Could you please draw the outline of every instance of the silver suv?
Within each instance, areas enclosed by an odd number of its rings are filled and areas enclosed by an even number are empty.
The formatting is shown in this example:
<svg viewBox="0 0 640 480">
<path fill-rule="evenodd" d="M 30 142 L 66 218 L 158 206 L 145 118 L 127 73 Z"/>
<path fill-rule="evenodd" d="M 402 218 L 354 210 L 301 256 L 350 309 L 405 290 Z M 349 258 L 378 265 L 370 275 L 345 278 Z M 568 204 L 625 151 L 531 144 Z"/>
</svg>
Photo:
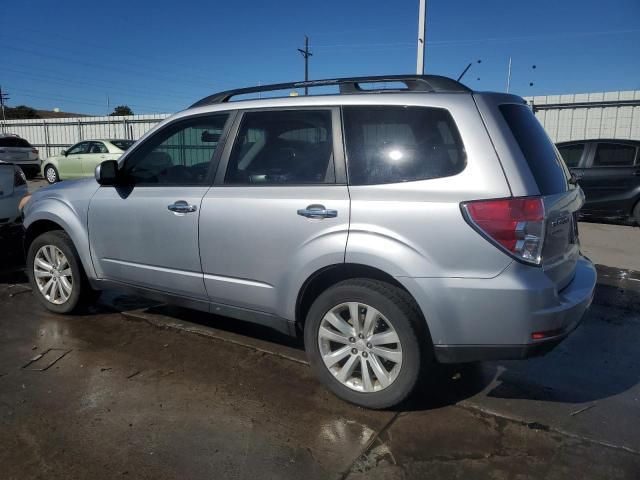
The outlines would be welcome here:
<svg viewBox="0 0 640 480">
<path fill-rule="evenodd" d="M 66 182 L 36 191 L 24 210 L 29 273 L 36 297 L 52 312 L 68 313 L 95 290 L 115 287 L 208 312 L 269 326 L 292 335 L 302 334 L 313 371 L 330 390 L 348 401 L 371 408 L 387 408 L 405 399 L 424 375 L 433 374 L 435 363 L 522 358 L 548 351 L 575 328 L 591 302 L 597 277 L 592 263 L 580 254 L 576 216 L 585 199 L 580 189 L 574 185 L 558 153 L 524 101 L 513 95 L 473 92 L 458 82 L 440 76 L 387 76 L 272 85 L 220 93 L 204 99 L 157 125 L 117 161 L 106 161 L 96 169 L 96 179 Z M 308 87 L 338 88 L 339 94 L 231 101 L 231 97 Z"/>
</svg>

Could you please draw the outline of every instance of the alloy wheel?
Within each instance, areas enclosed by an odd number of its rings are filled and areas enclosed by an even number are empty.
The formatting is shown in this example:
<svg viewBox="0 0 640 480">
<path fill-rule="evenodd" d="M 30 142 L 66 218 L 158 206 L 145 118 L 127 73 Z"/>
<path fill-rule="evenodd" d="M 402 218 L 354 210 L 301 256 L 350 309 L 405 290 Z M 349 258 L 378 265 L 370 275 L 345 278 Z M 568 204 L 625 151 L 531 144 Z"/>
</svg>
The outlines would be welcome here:
<svg viewBox="0 0 640 480">
<path fill-rule="evenodd" d="M 402 349 L 399 337 L 391 321 L 370 305 L 359 302 L 347 302 L 335 306 L 326 313 L 321 321 L 318 333 L 318 343 L 322 359 L 326 367 L 339 382 L 353 390 L 366 393 L 380 391 L 391 385 L 397 378 L 402 365 Z"/>
<path fill-rule="evenodd" d="M 55 183 L 57 180 L 57 175 L 55 170 L 53 167 L 49 167 L 46 169 L 45 176 L 46 178 L 49 183 Z"/>
<path fill-rule="evenodd" d="M 33 270 L 35 282 L 40 292 L 46 300 L 54 304 L 59 305 L 65 303 L 69 298 L 73 290 L 73 276 L 70 264 L 64 253 L 57 247 L 53 245 L 43 245 L 37 252 L 35 256 Z"/>
</svg>

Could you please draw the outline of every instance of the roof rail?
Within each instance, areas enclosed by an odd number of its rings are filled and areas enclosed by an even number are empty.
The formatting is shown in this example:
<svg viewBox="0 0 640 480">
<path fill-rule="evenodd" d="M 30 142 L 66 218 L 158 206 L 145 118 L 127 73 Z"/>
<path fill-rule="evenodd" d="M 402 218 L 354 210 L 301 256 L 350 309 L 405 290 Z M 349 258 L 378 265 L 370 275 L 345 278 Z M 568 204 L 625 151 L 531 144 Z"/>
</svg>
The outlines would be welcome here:
<svg viewBox="0 0 640 480">
<path fill-rule="evenodd" d="M 469 88 L 457 81 L 447 77 L 435 75 L 417 75 L 400 75 L 353 77 L 307 81 L 274 84 L 223 91 L 206 97 L 193 104 L 189 108 L 228 102 L 234 96 L 287 89 L 330 86 L 338 85 L 341 94 L 400 91 L 423 92 L 471 92 Z M 360 84 L 373 83 L 383 83 L 386 82 L 399 82 L 405 84 L 406 89 L 378 89 L 362 88 Z"/>
</svg>

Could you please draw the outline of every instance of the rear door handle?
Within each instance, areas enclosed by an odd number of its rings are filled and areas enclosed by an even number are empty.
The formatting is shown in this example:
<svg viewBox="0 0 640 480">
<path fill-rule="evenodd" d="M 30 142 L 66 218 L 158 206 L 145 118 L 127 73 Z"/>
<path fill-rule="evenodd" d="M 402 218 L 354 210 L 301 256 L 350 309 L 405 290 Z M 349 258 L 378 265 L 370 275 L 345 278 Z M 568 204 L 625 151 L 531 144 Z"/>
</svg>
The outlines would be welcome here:
<svg viewBox="0 0 640 480">
<path fill-rule="evenodd" d="M 167 209 L 177 214 L 183 214 L 195 212 L 198 208 L 194 205 L 189 205 L 186 201 L 180 200 L 168 205 Z"/>
<path fill-rule="evenodd" d="M 316 219 L 333 218 L 337 217 L 338 213 L 337 210 L 326 209 L 324 205 L 317 204 L 313 204 L 308 206 L 304 209 L 297 210 L 297 214 L 304 217 L 309 218 Z"/>
</svg>

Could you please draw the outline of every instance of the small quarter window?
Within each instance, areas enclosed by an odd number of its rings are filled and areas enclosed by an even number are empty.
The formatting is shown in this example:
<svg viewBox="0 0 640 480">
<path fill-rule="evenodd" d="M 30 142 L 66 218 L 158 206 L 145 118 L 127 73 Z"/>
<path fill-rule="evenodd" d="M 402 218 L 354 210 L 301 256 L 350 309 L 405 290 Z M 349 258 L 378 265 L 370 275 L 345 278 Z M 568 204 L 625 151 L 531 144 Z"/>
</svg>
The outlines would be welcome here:
<svg viewBox="0 0 640 480">
<path fill-rule="evenodd" d="M 558 149 L 567 167 L 571 168 L 575 168 L 579 166 L 581 160 L 585 145 L 581 143 L 582 144 L 576 144 L 560 146 L 559 145 Z"/>
<path fill-rule="evenodd" d="M 447 177 L 460 173 L 466 166 L 466 154 L 457 128 L 449 112 L 441 108 L 389 106 L 344 106 L 343 111 L 346 149 L 348 157 L 349 182 L 354 185 L 367 185 L 403 182 Z"/>
</svg>

